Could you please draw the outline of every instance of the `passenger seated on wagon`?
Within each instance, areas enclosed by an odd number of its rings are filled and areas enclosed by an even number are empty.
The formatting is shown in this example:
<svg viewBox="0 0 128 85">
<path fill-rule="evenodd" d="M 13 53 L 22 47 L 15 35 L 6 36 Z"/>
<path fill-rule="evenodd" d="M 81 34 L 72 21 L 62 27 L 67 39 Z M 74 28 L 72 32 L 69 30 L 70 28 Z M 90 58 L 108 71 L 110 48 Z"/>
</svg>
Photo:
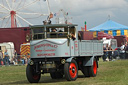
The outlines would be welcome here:
<svg viewBox="0 0 128 85">
<path fill-rule="evenodd" d="M 56 32 L 58 30 L 55 28 L 51 28 L 51 32 Z"/>
<path fill-rule="evenodd" d="M 72 33 L 71 32 L 72 39 L 75 40 L 76 38 L 74 34 Z"/>
<path fill-rule="evenodd" d="M 70 34 L 72 39 L 75 40 L 76 39 L 75 32 L 75 27 L 74 26 L 70 28 Z"/>
<path fill-rule="evenodd" d="M 61 36 L 64 34 L 62 33 L 57 34 L 60 36 Z M 57 31 L 60 32 L 64 32 L 61 30 Z"/>
<path fill-rule="evenodd" d="M 51 32 L 50 36 L 51 38 L 55 38 L 57 34 L 58 33 L 54 33 L 58 31 L 57 30 L 56 28 L 51 28 Z"/>
</svg>

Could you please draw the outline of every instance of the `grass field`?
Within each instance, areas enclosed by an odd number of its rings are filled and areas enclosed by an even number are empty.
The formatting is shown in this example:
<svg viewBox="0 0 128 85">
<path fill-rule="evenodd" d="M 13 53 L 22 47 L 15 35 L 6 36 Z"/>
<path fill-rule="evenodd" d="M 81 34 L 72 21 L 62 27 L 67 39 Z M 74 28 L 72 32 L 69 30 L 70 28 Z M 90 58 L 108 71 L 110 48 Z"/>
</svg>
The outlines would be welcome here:
<svg viewBox="0 0 128 85">
<path fill-rule="evenodd" d="M 47 85 L 45 84 L 50 85 L 128 85 L 128 60 L 119 60 L 108 62 L 103 62 L 100 58 L 99 64 L 98 73 L 96 77 L 91 77 L 87 78 L 87 77 L 85 78 L 81 72 L 82 71 L 79 71 L 79 75 L 76 81 L 66 81 L 66 79 L 65 78 L 61 79 L 54 80 L 52 79 L 51 78 L 49 74 L 46 74 L 42 75 L 40 82 L 36 84 L 35 83 L 31 85 Z M 26 78 L 25 72 L 26 70 L 26 66 L 8 66 L 4 67 L 0 67 L 0 85 L 30 85 L 32 84 L 28 82 Z"/>
</svg>

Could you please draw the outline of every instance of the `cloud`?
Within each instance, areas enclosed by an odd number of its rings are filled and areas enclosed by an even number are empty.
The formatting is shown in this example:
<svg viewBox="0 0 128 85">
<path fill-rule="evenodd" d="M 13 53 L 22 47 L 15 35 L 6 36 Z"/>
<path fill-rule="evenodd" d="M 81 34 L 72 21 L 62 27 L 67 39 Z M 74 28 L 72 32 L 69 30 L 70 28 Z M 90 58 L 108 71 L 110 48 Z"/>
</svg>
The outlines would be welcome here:
<svg viewBox="0 0 128 85">
<path fill-rule="evenodd" d="M 115 9 L 127 7 L 128 5 L 127 1 L 123 0 L 70 0 L 72 1 L 66 0 L 58 0 L 59 2 L 58 1 L 59 4 L 58 5 L 64 6 L 62 7 L 70 12 L 75 13 L 81 13 L 85 11 L 92 11 L 106 9 L 112 9 L 117 8 Z"/>
<path fill-rule="evenodd" d="M 122 21 L 123 24 L 127 25 L 128 13 L 127 8 L 128 10 L 128 0 L 49 0 L 50 8 L 53 13 L 57 13 L 60 9 L 62 9 L 66 12 L 68 12 L 69 16 L 73 17 L 73 23 L 77 24 L 81 27 L 82 26 L 84 26 L 84 21 L 87 21 L 88 25 L 88 29 L 89 28 L 93 27 L 102 23 L 106 20 L 107 20 L 108 15 L 111 15 L 111 18 L 114 20 Z M 48 8 L 47 3 L 43 0 L 38 0 L 40 1 L 20 11 L 23 12 L 37 12 L 47 14 L 48 12 Z M 47 16 L 45 16 L 39 19 L 38 17 L 37 19 L 35 18 L 31 20 L 28 20 L 34 24 L 41 24 L 43 20 L 47 18 Z M 16 0 L 15 6 L 16 5 L 22 1 L 22 4 L 18 6 L 21 7 L 34 1 L 36 0 Z M 6 2 L 4 0 L 0 0 L 0 4 L 1 2 L 3 5 L 2 1 Z M 26 18 L 28 17 L 29 19 L 29 16 L 26 16 L 20 15 Z M 55 17 L 51 20 L 55 21 Z M 4 16 L 0 14 L 0 18 L 2 16 Z M 7 6 L 7 5 L 5 2 L 4 4 Z M 11 1 L 13 0 L 9 0 L 7 1 Z M 11 2 L 10 2 L 11 4 L 13 3 Z"/>
<path fill-rule="evenodd" d="M 55 9 L 56 10 L 60 9 L 58 8 L 62 8 L 66 11 L 72 16 L 74 21 L 73 22 L 77 23 L 81 26 L 84 26 L 84 21 L 88 21 L 87 22 L 89 26 L 88 27 L 90 28 L 94 26 L 98 25 L 102 23 L 106 20 L 107 20 L 108 16 L 109 15 L 110 15 L 112 19 L 117 20 L 114 18 L 118 18 L 119 21 L 121 18 L 125 18 L 126 14 L 128 14 L 127 10 L 128 8 L 128 1 L 126 0 L 69 0 L 71 1 L 67 0 L 56 0 L 56 2 L 53 1 L 52 3 L 52 0 L 51 0 L 52 4 L 54 2 L 54 5 L 51 6 L 53 6 L 52 9 L 53 7 L 52 11 L 53 9 L 54 11 L 54 6 L 56 6 Z M 125 15 L 123 16 L 118 16 L 120 15 Z M 126 25 L 126 22 L 122 22 L 125 23 Z M 77 21 L 78 20 L 80 21 Z"/>
</svg>

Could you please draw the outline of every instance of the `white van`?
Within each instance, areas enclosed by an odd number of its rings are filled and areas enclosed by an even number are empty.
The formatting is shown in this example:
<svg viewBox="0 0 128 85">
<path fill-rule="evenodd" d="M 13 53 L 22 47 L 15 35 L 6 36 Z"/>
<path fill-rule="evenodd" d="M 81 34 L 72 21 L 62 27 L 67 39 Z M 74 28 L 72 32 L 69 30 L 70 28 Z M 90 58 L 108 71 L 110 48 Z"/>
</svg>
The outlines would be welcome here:
<svg viewBox="0 0 128 85">
<path fill-rule="evenodd" d="M 117 47 L 117 40 L 115 39 L 109 39 L 103 38 L 102 41 L 103 41 L 103 45 L 106 45 L 104 46 L 108 45 L 106 44 L 111 45 L 112 49 L 118 48 Z"/>
<path fill-rule="evenodd" d="M 0 50 L 2 50 L 3 54 L 7 48 L 7 50 L 8 54 L 10 58 L 11 61 L 14 55 L 14 43 L 12 42 L 2 42 L 4 43 L 0 43 Z"/>
</svg>

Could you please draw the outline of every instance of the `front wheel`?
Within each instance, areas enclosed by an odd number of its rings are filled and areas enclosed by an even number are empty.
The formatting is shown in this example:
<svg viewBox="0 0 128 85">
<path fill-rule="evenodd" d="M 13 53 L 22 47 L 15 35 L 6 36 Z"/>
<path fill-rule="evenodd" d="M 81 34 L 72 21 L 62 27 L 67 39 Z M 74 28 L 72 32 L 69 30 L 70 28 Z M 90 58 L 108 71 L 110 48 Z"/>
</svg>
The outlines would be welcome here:
<svg viewBox="0 0 128 85">
<path fill-rule="evenodd" d="M 41 75 L 40 73 L 35 73 L 34 71 L 34 67 L 28 64 L 26 70 L 26 76 L 29 82 L 32 83 L 38 83 L 40 79 Z"/>
<path fill-rule="evenodd" d="M 72 60 L 71 63 L 65 63 L 64 66 L 64 72 L 65 76 L 68 81 L 73 81 L 77 79 L 78 75 L 78 68 L 77 64 L 75 60 Z"/>
</svg>

